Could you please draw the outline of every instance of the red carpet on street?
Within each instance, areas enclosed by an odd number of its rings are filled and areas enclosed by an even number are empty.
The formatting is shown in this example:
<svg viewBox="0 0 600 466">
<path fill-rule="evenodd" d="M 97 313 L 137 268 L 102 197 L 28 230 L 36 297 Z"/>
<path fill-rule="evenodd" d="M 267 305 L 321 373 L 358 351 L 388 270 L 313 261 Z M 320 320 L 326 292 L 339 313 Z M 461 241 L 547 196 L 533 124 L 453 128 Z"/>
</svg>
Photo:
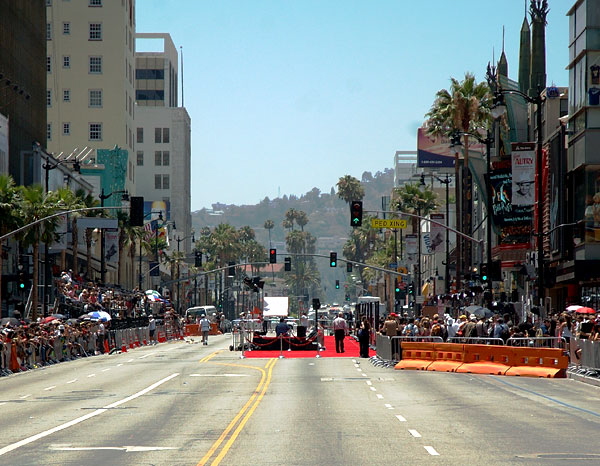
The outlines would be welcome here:
<svg viewBox="0 0 600 466">
<path fill-rule="evenodd" d="M 346 337 L 344 341 L 344 353 L 336 353 L 335 346 L 335 340 L 334 336 L 324 336 L 324 350 L 317 352 L 322 357 L 345 357 L 356 358 L 360 357 L 359 344 L 353 337 Z M 277 358 L 281 355 L 285 358 L 316 358 L 317 351 L 292 350 L 292 351 L 283 350 L 282 352 L 276 351 L 251 350 L 244 353 L 245 358 Z M 368 355 L 374 356 L 377 352 L 370 350 Z"/>
</svg>

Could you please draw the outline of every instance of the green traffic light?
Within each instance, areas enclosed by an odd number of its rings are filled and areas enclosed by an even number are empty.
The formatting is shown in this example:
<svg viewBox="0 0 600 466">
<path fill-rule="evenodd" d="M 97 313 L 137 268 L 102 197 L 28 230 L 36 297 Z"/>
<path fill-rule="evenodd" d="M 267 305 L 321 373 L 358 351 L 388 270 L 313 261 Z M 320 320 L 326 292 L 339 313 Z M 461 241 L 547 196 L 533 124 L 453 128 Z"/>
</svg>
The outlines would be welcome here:
<svg viewBox="0 0 600 466">
<path fill-rule="evenodd" d="M 22 290 L 23 289 L 25 288 L 25 284 L 24 283 L 20 283 L 19 286 Z"/>
<path fill-rule="evenodd" d="M 396 287 L 395 290 L 396 293 L 400 292 L 400 288 L 398 287 Z"/>
<path fill-rule="evenodd" d="M 484 275 L 480 278 L 482 278 L 482 281 L 487 281 L 488 279 L 487 275 Z"/>
</svg>

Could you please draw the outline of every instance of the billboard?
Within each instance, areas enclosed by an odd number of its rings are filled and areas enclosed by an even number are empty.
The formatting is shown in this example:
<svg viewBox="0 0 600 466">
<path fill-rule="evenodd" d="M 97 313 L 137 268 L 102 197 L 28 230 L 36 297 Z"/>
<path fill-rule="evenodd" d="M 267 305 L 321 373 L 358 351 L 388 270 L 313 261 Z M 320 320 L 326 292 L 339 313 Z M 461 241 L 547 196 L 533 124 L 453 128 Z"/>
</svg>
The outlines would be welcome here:
<svg viewBox="0 0 600 466">
<path fill-rule="evenodd" d="M 531 206 L 521 206 L 512 204 L 512 182 L 511 169 L 510 167 L 496 169 L 490 172 L 490 182 L 492 194 L 492 211 L 494 224 L 498 226 L 500 230 L 500 244 L 512 244 L 529 242 L 530 238 L 532 219 L 532 210 Z"/>
<path fill-rule="evenodd" d="M 515 206 L 530 206 L 534 205 L 535 199 L 534 193 L 535 175 L 535 143 L 513 143 L 511 152 L 512 166 L 512 194 L 511 203 Z"/>
<path fill-rule="evenodd" d="M 454 169 L 456 148 L 450 146 L 451 142 L 448 137 L 436 136 L 427 135 L 427 128 L 418 128 L 417 141 L 417 167 L 422 168 L 437 168 Z M 469 152 L 474 151 L 480 153 L 485 153 L 486 148 L 473 137 L 471 135 L 469 146 Z M 459 154 L 462 154 L 462 146 L 459 150 Z M 482 138 L 486 137 L 482 134 Z"/>
</svg>

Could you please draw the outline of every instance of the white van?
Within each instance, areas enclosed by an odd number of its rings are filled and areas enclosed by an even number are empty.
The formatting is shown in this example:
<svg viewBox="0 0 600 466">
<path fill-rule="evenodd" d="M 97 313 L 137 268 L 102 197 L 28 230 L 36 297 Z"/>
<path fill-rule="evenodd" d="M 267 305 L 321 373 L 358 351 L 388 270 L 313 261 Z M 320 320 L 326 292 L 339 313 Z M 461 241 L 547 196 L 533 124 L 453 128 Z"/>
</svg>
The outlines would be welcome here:
<svg viewBox="0 0 600 466">
<path fill-rule="evenodd" d="M 216 314 L 217 310 L 214 306 L 206 305 L 208 306 L 199 306 L 188 308 L 185 312 L 185 318 L 186 322 L 191 323 L 195 323 L 198 316 L 204 315 L 214 322 L 213 314 Z"/>
</svg>

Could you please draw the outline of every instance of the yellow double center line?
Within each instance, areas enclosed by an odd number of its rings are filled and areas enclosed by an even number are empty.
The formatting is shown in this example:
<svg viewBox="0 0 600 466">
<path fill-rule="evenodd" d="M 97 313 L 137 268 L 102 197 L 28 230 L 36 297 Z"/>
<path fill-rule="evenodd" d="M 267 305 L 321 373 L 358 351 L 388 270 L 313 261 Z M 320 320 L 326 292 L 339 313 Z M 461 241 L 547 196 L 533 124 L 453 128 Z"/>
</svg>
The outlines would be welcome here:
<svg viewBox="0 0 600 466">
<path fill-rule="evenodd" d="M 261 380 L 250 398 L 237 414 L 220 436 L 214 443 L 206 454 L 196 466 L 204 466 L 224 442 L 225 442 L 215 459 L 211 462 L 211 466 L 215 466 L 219 465 L 237 438 L 239 434 L 255 410 L 262 399 L 271 381 L 273 367 L 278 359 L 270 359 L 267 363 L 264 368 L 247 365 L 238 364 L 216 363 L 220 365 L 253 369 L 261 372 Z M 210 361 L 210 356 L 200 361 L 204 362 Z"/>
</svg>

